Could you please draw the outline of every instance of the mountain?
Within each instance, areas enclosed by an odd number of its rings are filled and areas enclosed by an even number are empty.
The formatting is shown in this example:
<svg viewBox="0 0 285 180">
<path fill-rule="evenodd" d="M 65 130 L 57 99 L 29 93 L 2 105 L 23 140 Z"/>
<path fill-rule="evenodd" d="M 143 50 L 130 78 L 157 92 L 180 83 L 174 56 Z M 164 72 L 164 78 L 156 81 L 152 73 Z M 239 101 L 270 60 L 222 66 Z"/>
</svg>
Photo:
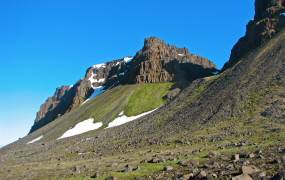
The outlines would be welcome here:
<svg viewBox="0 0 285 180">
<path fill-rule="evenodd" d="M 161 40 L 154 39 L 146 40 L 144 47 L 134 56 L 133 60 L 127 63 L 124 77 L 100 95 L 82 104 L 78 107 L 52 121 L 21 139 L 5 147 L 0 150 L 0 178 L 5 179 L 181 179 L 185 180 L 194 179 L 284 179 L 285 169 L 285 91 L 285 30 L 281 29 L 259 45 L 251 49 L 233 64 L 218 74 L 212 75 L 193 80 L 179 71 L 181 67 L 191 61 L 177 58 L 170 61 L 180 61 L 181 64 L 169 71 L 166 65 L 176 52 L 192 57 L 190 53 L 167 45 L 161 45 Z M 278 4 L 283 6 L 283 1 L 256 0 L 256 4 Z M 255 17 L 262 17 L 267 14 L 268 8 L 257 9 Z M 168 49 L 167 53 L 156 52 L 162 48 Z M 148 47 L 148 43 L 156 45 Z"/>
<path fill-rule="evenodd" d="M 72 86 L 63 86 L 57 89 L 53 96 L 48 98 L 45 103 L 41 106 L 39 111 L 36 117 L 35 122 L 30 131 L 31 133 L 49 123 L 59 117 L 65 114 L 78 107 L 83 103 L 90 97 L 94 97 L 97 93 L 98 96 L 102 90 L 111 87 L 117 83 L 121 79 L 120 74 L 124 72 L 126 64 L 126 58 L 124 59 L 115 60 L 104 64 L 95 65 L 87 69 L 85 76 L 77 82 Z M 104 85 L 105 87 L 101 87 Z"/>
<path fill-rule="evenodd" d="M 190 82 L 196 79 L 208 76 L 213 74 L 213 72 L 217 71 L 214 64 L 212 62 L 205 58 L 189 53 L 188 49 L 184 48 L 177 48 L 173 46 L 167 44 L 163 41 L 156 38 L 152 37 L 145 40 L 143 48 L 135 55 L 134 59 L 130 63 L 130 67 L 127 73 L 126 78 L 128 83 L 146 83 L 169 82 Z"/>
<path fill-rule="evenodd" d="M 229 62 L 224 65 L 223 70 L 233 66 L 240 60 L 253 50 L 255 49 L 269 40 L 284 28 L 285 24 L 285 0 L 255 0 L 255 14 L 254 19 L 249 22 L 247 26 L 245 36 L 240 39 L 234 46 L 231 52 L 230 58 Z"/>
<path fill-rule="evenodd" d="M 120 84 L 158 83 L 161 82 L 177 82 L 179 85 L 186 84 L 196 79 L 212 75 L 213 73 L 217 71 L 214 64 L 207 59 L 190 53 L 186 48 L 179 48 L 167 44 L 163 41 L 154 37 L 146 38 L 143 49 L 138 52 L 134 58 L 129 56 L 121 59 L 111 61 L 104 64 L 95 65 L 87 69 L 86 73 L 83 79 L 79 80 L 74 86 L 64 86 L 57 88 L 53 96 L 48 98 L 45 103 L 41 107 L 36 117 L 35 122 L 30 131 L 31 133 L 76 108 L 77 108 L 89 98 L 92 97 L 94 98 L 94 94 L 99 95 L 102 90 L 106 90 L 114 87 Z"/>
</svg>

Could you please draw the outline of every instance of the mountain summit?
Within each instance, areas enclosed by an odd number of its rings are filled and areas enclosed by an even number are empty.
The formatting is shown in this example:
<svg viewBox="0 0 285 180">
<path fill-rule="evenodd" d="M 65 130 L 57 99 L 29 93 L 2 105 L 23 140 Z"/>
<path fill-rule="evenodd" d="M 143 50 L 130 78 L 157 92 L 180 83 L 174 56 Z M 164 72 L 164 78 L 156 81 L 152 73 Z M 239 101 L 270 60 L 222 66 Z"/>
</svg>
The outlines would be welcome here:
<svg viewBox="0 0 285 180">
<path fill-rule="evenodd" d="M 184 48 L 178 48 L 174 46 L 167 44 L 163 41 L 159 39 L 154 37 L 150 37 L 145 40 L 143 48 L 136 54 L 133 60 L 130 64 L 130 69 L 128 73 L 126 78 L 128 83 L 145 83 L 168 82 L 184 82 L 182 81 L 190 82 L 196 79 L 208 76 L 212 74 L 217 71 L 214 64 L 212 62 L 205 58 L 189 53 L 188 49 Z"/>
<path fill-rule="evenodd" d="M 189 53 L 188 49 L 184 48 L 179 48 L 167 44 L 162 40 L 155 37 L 145 39 L 144 47 L 136 54 L 134 58 L 130 56 L 101 64 L 93 65 L 92 67 L 88 68 L 84 77 L 72 86 L 63 86 L 57 89 L 54 95 L 48 98 L 45 103 L 41 106 L 30 132 L 31 133 L 81 105 L 90 98 L 95 98 L 95 96 L 99 95 L 104 91 L 115 87 L 121 84 L 159 83 L 162 82 L 176 82 L 181 87 L 191 82 L 196 79 L 212 75 L 217 71 L 214 64 L 208 59 Z"/>
</svg>

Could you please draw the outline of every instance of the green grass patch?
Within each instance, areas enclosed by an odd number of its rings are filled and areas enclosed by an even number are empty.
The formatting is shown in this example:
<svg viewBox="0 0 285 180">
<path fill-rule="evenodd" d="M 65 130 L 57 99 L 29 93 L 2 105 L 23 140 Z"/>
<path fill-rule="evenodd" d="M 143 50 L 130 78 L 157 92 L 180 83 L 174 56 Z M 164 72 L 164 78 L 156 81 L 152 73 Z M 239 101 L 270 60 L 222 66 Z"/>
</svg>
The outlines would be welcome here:
<svg viewBox="0 0 285 180">
<path fill-rule="evenodd" d="M 141 84 L 130 97 L 128 102 L 124 109 L 124 113 L 128 116 L 132 116 L 140 114 L 154 109 L 166 103 L 166 100 L 162 98 L 168 93 L 173 83 L 154 83 L 152 84 Z"/>
</svg>

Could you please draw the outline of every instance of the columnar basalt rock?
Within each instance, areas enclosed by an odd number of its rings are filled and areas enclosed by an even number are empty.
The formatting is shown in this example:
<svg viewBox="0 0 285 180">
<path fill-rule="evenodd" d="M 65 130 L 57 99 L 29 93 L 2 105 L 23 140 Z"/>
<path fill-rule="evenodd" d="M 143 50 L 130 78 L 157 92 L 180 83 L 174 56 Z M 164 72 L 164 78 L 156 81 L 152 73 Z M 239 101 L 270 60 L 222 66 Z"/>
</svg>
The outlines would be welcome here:
<svg viewBox="0 0 285 180">
<path fill-rule="evenodd" d="M 255 15 L 254 20 L 252 20 L 248 23 L 245 36 L 240 39 L 234 46 L 231 52 L 231 55 L 228 63 L 226 63 L 222 70 L 225 70 L 233 66 L 242 58 L 250 52 L 266 42 L 279 32 L 285 27 L 285 18 L 284 14 L 285 10 L 285 0 L 255 0 Z"/>
<path fill-rule="evenodd" d="M 189 53 L 188 49 L 184 48 L 179 48 L 172 46 L 157 38 L 152 37 L 146 39 L 144 43 L 144 47 L 138 52 L 131 63 L 131 64 L 126 81 L 128 83 L 150 83 L 165 82 L 180 81 L 184 80 L 191 81 L 200 77 L 210 76 L 215 70 L 216 72 L 215 66 L 212 62 L 205 58 L 200 57 L 196 55 Z"/>
</svg>

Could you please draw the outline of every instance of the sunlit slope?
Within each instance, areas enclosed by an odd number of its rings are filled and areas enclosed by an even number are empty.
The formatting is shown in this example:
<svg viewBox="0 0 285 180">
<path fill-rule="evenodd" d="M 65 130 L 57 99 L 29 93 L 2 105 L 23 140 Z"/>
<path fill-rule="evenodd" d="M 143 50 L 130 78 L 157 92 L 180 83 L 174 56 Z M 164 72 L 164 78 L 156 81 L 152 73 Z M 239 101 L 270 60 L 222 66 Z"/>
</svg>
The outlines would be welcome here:
<svg viewBox="0 0 285 180">
<path fill-rule="evenodd" d="M 150 84 L 130 85 L 120 86 L 107 91 L 101 95 L 92 100 L 85 102 L 82 106 L 67 114 L 61 117 L 30 135 L 28 139 L 32 139 L 43 135 L 42 141 L 54 140 L 60 137 L 64 133 L 68 130 L 73 127 L 77 124 L 87 119 L 94 118 L 94 123 L 98 122 L 102 122 L 103 126 L 98 130 L 101 130 L 107 127 L 109 123 L 113 121 L 121 112 L 126 112 L 126 115 L 130 116 L 134 116 L 154 109 L 159 107 L 165 103 L 164 97 L 170 89 L 173 83 L 156 83 L 154 84 Z"/>
</svg>

